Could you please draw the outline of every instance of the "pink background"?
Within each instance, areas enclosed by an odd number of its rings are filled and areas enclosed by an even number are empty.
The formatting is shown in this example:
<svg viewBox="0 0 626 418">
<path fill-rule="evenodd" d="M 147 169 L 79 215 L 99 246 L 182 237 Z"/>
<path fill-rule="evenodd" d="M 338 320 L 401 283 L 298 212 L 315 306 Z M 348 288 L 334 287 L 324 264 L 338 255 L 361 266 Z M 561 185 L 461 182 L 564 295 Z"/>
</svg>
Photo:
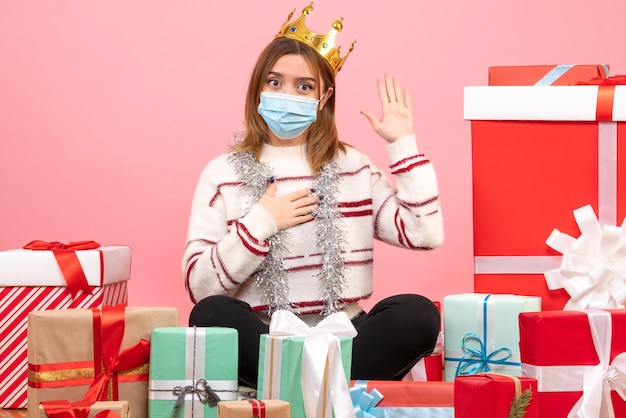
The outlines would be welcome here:
<svg viewBox="0 0 626 418">
<path fill-rule="evenodd" d="M 44 0 L 35 2 L 3 1 L 0 11 L 0 250 L 20 247 L 34 239 L 65 242 L 90 239 L 105 245 L 124 244 L 132 247 L 133 259 L 130 298 L 131 305 L 163 305 L 179 307 L 183 325 L 191 308 L 183 287 L 181 263 L 191 199 L 200 171 L 209 160 L 224 151 L 234 132 L 242 128 L 243 102 L 249 74 L 260 50 L 268 43 L 293 8 L 299 13 L 307 1 L 214 1 L 114 0 L 97 2 Z M 375 80 L 386 71 L 396 74 L 412 94 L 418 145 L 433 160 L 438 172 L 446 232 L 446 243 L 434 252 L 418 253 L 382 245 L 376 246 L 376 291 L 366 307 L 385 296 L 402 292 L 417 292 L 439 301 L 447 294 L 473 291 L 470 123 L 463 120 L 463 86 L 487 84 L 487 66 L 500 65 L 595 63 L 610 64 L 612 74 L 624 74 L 626 63 L 623 46 L 626 3 L 615 0 L 602 2 L 575 1 L 397 1 L 372 2 L 318 0 L 307 26 L 324 33 L 334 19 L 343 15 L 345 28 L 339 38 L 345 52 L 354 38 L 358 45 L 338 77 L 338 124 L 341 138 L 369 153 L 380 168 L 389 166 L 383 143 L 372 131 L 359 111 L 363 106 L 379 112 Z"/>
</svg>

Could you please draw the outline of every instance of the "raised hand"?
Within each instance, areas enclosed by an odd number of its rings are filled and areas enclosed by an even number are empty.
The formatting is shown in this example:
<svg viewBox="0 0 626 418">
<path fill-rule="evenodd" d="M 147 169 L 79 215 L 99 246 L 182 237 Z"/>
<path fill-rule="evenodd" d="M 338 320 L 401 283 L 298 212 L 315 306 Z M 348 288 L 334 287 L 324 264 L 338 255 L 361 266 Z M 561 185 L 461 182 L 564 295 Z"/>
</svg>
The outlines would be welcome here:
<svg viewBox="0 0 626 418">
<path fill-rule="evenodd" d="M 369 121 L 374 131 L 386 141 L 391 143 L 400 138 L 413 133 L 413 117 L 410 97 L 409 93 L 406 89 L 402 88 L 397 78 L 385 73 L 383 78 L 377 79 L 377 83 L 380 101 L 382 108 L 382 115 L 380 119 L 371 111 L 364 109 L 360 111 Z"/>
<path fill-rule="evenodd" d="M 313 194 L 313 190 L 309 189 L 303 189 L 287 194 L 279 196 L 275 196 L 277 188 L 277 184 L 273 182 L 268 184 L 268 188 L 259 200 L 259 204 L 272 216 L 277 226 L 278 230 L 284 230 L 296 225 L 304 223 L 314 219 L 313 212 L 317 210 L 319 199 L 317 195 Z"/>
</svg>

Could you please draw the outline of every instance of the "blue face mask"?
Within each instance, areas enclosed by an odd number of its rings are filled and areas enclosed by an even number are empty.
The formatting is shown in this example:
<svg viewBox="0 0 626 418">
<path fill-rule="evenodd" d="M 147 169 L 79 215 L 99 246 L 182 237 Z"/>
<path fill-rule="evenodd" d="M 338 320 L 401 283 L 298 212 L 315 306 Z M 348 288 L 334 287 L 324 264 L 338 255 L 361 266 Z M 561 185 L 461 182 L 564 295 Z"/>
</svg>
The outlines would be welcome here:
<svg viewBox="0 0 626 418">
<path fill-rule="evenodd" d="M 285 140 L 294 139 L 304 132 L 317 118 L 317 111 L 319 100 L 286 94 L 266 92 L 261 92 L 258 112 L 262 117 L 272 132 L 279 138 Z"/>
</svg>

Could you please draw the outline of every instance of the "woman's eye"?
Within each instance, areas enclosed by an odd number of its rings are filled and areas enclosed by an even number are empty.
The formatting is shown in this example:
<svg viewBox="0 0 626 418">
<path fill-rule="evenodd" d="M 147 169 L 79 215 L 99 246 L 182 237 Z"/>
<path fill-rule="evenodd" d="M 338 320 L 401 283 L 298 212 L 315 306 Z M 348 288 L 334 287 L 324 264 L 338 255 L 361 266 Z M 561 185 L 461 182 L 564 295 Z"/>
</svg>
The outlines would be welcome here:
<svg viewBox="0 0 626 418">
<path fill-rule="evenodd" d="M 280 81 L 276 79 L 271 79 L 267 81 L 267 83 L 268 85 L 274 87 L 279 87 L 280 85 Z"/>
<path fill-rule="evenodd" d="M 310 84 L 304 83 L 302 84 L 300 84 L 299 89 L 303 91 L 309 91 L 313 89 L 313 88 Z"/>
</svg>

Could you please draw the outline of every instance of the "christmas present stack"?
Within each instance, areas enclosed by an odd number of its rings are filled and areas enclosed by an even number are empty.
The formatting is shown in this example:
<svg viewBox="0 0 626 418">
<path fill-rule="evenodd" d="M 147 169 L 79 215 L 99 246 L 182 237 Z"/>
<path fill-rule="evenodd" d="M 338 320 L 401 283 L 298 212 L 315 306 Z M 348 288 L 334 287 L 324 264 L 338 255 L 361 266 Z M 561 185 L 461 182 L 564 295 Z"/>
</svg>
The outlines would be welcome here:
<svg viewBox="0 0 626 418">
<path fill-rule="evenodd" d="M 216 418 L 218 414 L 218 401 L 238 401 L 238 336 L 237 329 L 214 327 L 199 328 L 195 327 L 166 327 L 154 329 L 151 344 L 149 393 L 148 391 L 150 417 L 157 418 L 193 417 Z M 247 404 L 248 410 L 251 411 L 251 405 Z M 265 404 L 258 406 L 265 408 Z"/>
<path fill-rule="evenodd" d="M 626 147 L 618 146 L 626 134 L 626 84 L 626 76 L 603 78 L 590 73 L 579 85 L 507 85 L 466 87 L 464 93 L 464 118 L 471 121 L 474 229 L 475 291 L 483 293 L 506 293 L 541 296 L 543 310 L 560 310 L 570 298 L 566 289 L 547 286 L 544 273 L 559 266 L 562 258 L 544 242 L 556 224 L 563 232 L 573 234 L 577 228 L 571 217 L 571 211 L 589 204 L 597 211 L 602 224 L 614 225 L 626 215 L 626 189 L 617 187 L 618 179 L 626 178 Z M 510 73 L 515 75 L 516 69 L 511 67 Z"/>
<path fill-rule="evenodd" d="M 290 311 L 278 310 L 272 314 L 269 330 L 269 334 L 262 335 L 260 342 L 258 386 L 258 399 L 269 400 L 277 399 L 289 402 L 292 417 L 331 417 L 333 413 L 335 417 L 354 417 L 354 412 L 349 390 L 352 355 L 352 340 L 356 335 L 356 331 L 347 315 L 342 312 L 331 314 L 314 326 L 310 327 Z"/>
<path fill-rule="evenodd" d="M 66 400 L 70 402 L 83 402 L 90 405 L 100 401 L 128 401 L 133 416 L 148 417 L 148 392 L 150 345 L 150 339 L 153 329 L 161 327 L 178 327 L 179 317 L 177 308 L 161 307 L 127 307 L 123 304 L 113 306 L 106 305 L 101 308 L 48 310 L 30 312 L 28 318 L 28 418 L 37 418 L 40 402 Z"/>
<path fill-rule="evenodd" d="M 20 249 L 0 251 L 0 382 L 0 408 L 25 408 L 27 404 L 27 319 L 29 312 L 58 309 L 99 307 L 127 302 L 127 282 L 130 278 L 131 258 L 131 249 L 127 246 L 103 246 L 93 241 L 74 242 L 67 244 L 56 242 L 33 241 Z"/>
</svg>

